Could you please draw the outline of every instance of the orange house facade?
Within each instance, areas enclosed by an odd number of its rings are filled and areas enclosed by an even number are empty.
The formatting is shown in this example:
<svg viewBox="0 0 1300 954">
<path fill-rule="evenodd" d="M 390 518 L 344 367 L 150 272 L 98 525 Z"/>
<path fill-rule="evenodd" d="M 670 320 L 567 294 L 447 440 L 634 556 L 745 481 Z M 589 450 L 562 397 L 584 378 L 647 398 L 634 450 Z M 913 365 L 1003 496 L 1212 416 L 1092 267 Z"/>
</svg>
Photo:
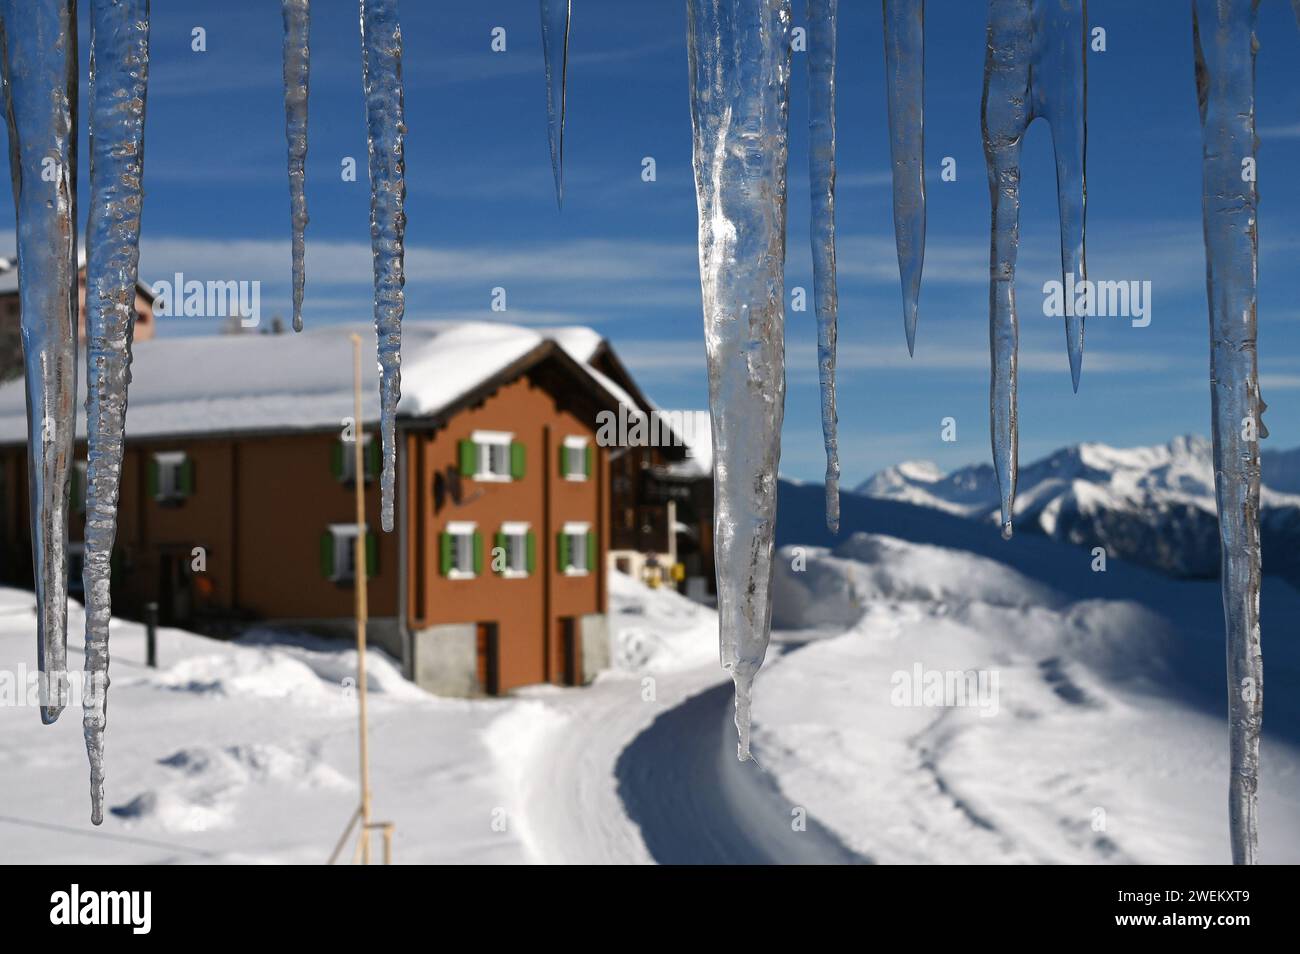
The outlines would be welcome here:
<svg viewBox="0 0 1300 954">
<path fill-rule="evenodd" d="M 597 443 L 597 416 L 633 398 L 602 374 L 591 372 L 574 340 L 520 328 L 472 323 L 412 323 L 404 330 L 403 397 L 397 421 L 397 500 L 394 532 L 379 532 L 377 380 L 368 368 L 362 426 L 368 522 L 355 524 L 349 329 L 335 326 L 293 335 L 158 339 L 135 349 L 112 584 L 115 615 L 139 616 L 155 602 L 161 622 L 217 634 L 237 632 L 253 624 L 347 636 L 352 628 L 355 539 L 365 536 L 371 640 L 401 660 L 408 677 L 431 691 L 451 695 L 498 694 L 533 683 L 582 684 L 608 665 L 607 568 L 610 543 L 610 449 Z M 6 584 L 32 585 L 22 383 L 0 386 L 0 576 Z M 69 590 L 79 598 L 85 491 L 84 440 L 73 470 L 69 535 Z"/>
</svg>

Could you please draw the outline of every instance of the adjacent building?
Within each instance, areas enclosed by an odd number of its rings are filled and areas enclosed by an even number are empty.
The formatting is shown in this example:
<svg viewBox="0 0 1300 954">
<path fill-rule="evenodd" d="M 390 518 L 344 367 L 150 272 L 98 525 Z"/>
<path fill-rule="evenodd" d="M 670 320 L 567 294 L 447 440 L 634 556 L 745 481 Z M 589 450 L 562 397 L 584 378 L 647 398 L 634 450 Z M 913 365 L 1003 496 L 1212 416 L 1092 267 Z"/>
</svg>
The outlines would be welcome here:
<svg viewBox="0 0 1300 954">
<path fill-rule="evenodd" d="M 21 318 L 17 265 L 13 259 L 0 258 L 0 382 L 22 374 Z M 137 283 L 135 305 L 137 316 L 134 334 L 134 341 L 145 341 L 153 337 L 155 329 L 153 307 L 154 295 L 144 283 Z M 79 331 L 80 341 L 85 342 L 85 314 L 86 280 L 85 258 L 82 254 L 79 275 L 79 292 L 80 310 Z"/>
<path fill-rule="evenodd" d="M 394 532 L 379 528 L 378 384 L 373 359 L 364 363 L 361 476 L 353 468 L 352 332 L 373 347 L 371 327 L 329 326 L 294 335 L 181 337 L 143 342 L 135 349 L 112 584 L 115 614 L 139 616 L 147 602 L 157 603 L 163 622 L 215 633 L 236 632 L 254 620 L 314 631 L 351 634 L 355 539 L 364 535 L 372 640 L 388 649 L 417 683 L 441 694 L 494 694 L 532 683 L 580 684 L 608 663 L 607 581 L 612 544 L 674 549 L 667 537 L 636 539 L 619 517 L 631 508 L 643 526 L 649 499 L 641 485 L 656 469 L 691 468 L 686 446 L 625 449 L 598 440 L 599 423 L 611 414 L 649 415 L 653 410 L 606 342 L 588 328 L 543 331 L 487 322 L 407 322 L 403 330 L 402 393 L 397 425 L 397 500 Z M 0 388 L 0 580 L 31 586 L 24 388 L 13 382 Z M 77 446 L 70 541 L 70 584 L 78 589 L 85 486 L 83 441 Z M 367 523 L 355 525 L 354 480 L 367 483 Z M 648 452 L 647 464 L 628 479 L 622 459 Z M 659 523 L 675 541 L 681 520 L 661 519 Z"/>
</svg>

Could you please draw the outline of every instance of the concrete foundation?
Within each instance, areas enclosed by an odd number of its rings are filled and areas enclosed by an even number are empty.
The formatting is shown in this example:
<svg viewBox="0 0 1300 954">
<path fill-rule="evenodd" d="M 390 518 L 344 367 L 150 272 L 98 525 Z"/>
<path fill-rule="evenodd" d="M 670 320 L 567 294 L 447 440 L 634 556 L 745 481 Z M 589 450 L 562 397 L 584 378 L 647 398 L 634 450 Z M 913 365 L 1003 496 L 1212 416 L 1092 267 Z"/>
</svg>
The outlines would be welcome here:
<svg viewBox="0 0 1300 954">
<path fill-rule="evenodd" d="M 474 623 L 438 625 L 411 633 L 413 654 L 412 675 L 414 683 L 427 691 L 440 695 L 461 697 L 483 695 L 484 687 L 480 685 L 477 673 L 477 631 Z"/>
<path fill-rule="evenodd" d="M 586 683 L 591 682 L 600 671 L 610 666 L 610 639 L 608 617 L 604 614 L 589 614 L 580 617 L 578 621 L 582 648 L 582 681 Z"/>
</svg>

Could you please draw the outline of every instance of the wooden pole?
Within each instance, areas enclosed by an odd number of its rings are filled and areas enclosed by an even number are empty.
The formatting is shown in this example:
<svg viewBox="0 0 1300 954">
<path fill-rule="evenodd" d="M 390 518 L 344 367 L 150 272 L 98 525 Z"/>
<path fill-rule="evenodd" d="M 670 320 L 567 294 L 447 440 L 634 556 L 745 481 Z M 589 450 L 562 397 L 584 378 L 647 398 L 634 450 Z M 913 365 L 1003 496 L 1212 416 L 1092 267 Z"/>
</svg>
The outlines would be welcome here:
<svg viewBox="0 0 1300 954">
<path fill-rule="evenodd" d="M 354 572 L 359 716 L 360 807 L 355 811 L 328 862 L 333 864 L 353 827 L 360 823 L 353 861 L 368 865 L 371 861 L 372 829 L 381 828 L 383 840 L 383 863 L 391 865 L 393 822 L 372 822 L 369 777 L 366 658 L 367 640 L 366 628 L 368 617 L 367 591 L 365 484 L 361 406 L 362 368 L 361 336 L 353 334 L 351 338 L 354 352 L 354 414 L 353 418 L 355 514 L 357 532 L 354 543 Z"/>
<path fill-rule="evenodd" d="M 351 337 L 354 354 L 354 479 L 357 533 L 355 538 L 354 571 L 358 672 L 361 800 L 361 831 L 363 864 L 370 864 L 370 849 L 371 797 L 369 779 L 366 657 L 367 641 L 366 629 L 368 616 L 367 591 L 365 489 L 362 430 L 361 396 L 362 382 L 362 341 L 359 335 L 353 333 Z"/>
</svg>

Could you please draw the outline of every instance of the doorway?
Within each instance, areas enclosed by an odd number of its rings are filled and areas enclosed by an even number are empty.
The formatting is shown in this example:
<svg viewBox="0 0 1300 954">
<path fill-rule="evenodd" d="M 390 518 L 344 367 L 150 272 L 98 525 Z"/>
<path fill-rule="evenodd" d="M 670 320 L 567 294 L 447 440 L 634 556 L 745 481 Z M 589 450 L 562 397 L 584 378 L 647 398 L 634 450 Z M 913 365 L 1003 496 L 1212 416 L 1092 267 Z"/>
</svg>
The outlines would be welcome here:
<svg viewBox="0 0 1300 954">
<path fill-rule="evenodd" d="M 558 619 L 559 628 L 558 651 L 559 655 L 557 671 L 559 685 L 576 686 L 581 683 L 580 672 L 581 644 L 575 617 L 562 617 Z"/>
<path fill-rule="evenodd" d="M 485 694 L 495 696 L 499 694 L 499 636 L 498 625 L 494 622 L 481 622 L 476 625 L 476 673 L 479 685 Z"/>
</svg>

